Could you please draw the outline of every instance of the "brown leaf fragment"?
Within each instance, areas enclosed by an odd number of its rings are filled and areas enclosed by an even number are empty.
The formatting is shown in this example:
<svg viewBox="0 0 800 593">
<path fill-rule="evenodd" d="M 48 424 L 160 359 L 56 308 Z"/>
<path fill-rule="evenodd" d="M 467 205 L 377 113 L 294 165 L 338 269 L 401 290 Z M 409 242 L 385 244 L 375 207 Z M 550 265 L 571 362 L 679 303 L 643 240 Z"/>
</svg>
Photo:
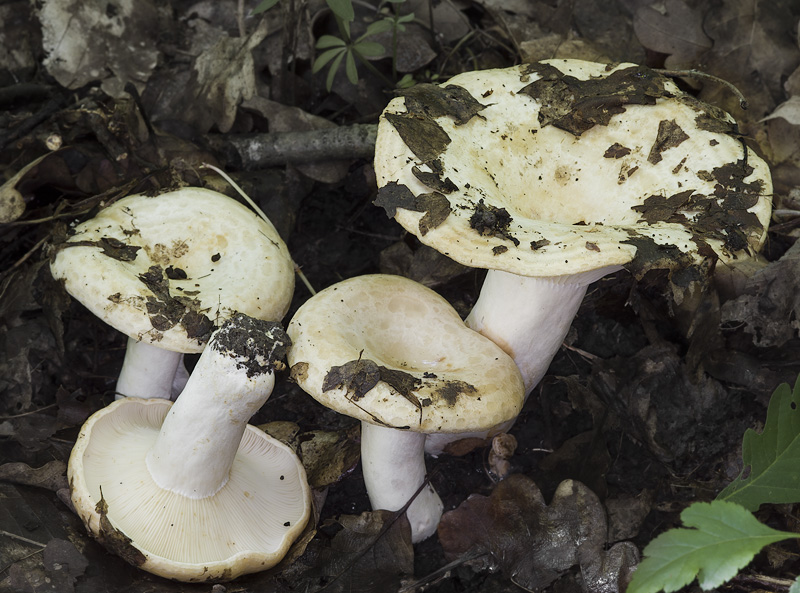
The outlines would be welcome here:
<svg viewBox="0 0 800 593">
<path fill-rule="evenodd" d="M 684 207 L 693 193 L 693 190 L 687 190 L 668 197 L 657 195 L 652 195 L 645 199 L 643 203 L 632 207 L 632 210 L 642 213 L 643 217 L 639 220 L 652 224 L 665 221 L 686 223 L 688 222 L 684 216 L 675 218 L 676 211 Z"/>
<path fill-rule="evenodd" d="M 383 207 L 389 217 L 394 217 L 398 208 L 419 212 L 425 212 L 419 223 L 420 233 L 424 236 L 428 231 L 437 227 L 449 216 L 451 209 L 450 203 L 446 196 L 438 192 L 427 193 L 415 196 L 407 186 L 394 182 L 390 182 L 378 190 L 377 196 L 373 203 L 378 206 Z"/>
<path fill-rule="evenodd" d="M 319 430 L 300 434 L 298 438 L 300 452 L 311 488 L 320 489 L 329 486 L 338 482 L 352 471 L 360 459 L 360 445 L 353 434 L 343 431 L 329 431 Z"/>
<path fill-rule="evenodd" d="M 402 92 L 408 112 L 433 118 L 445 116 L 452 117 L 458 125 L 463 125 L 476 116 L 480 117 L 479 112 L 487 107 L 479 102 L 464 88 L 451 84 L 444 87 L 438 85 L 425 83 L 416 85 Z"/>
<path fill-rule="evenodd" d="M 583 80 L 564 74 L 552 65 L 535 63 L 529 65 L 527 73 L 537 73 L 540 78 L 521 89 L 521 93 L 527 94 L 540 103 L 539 121 L 542 126 L 551 125 L 578 136 L 596 125 L 607 125 L 613 115 L 625 112 L 625 106 L 631 104 L 652 105 L 657 98 L 671 95 L 664 88 L 665 78 L 651 69 L 641 66 L 634 66 L 616 71 L 606 77 Z"/>
<path fill-rule="evenodd" d="M 433 172 L 428 172 L 422 171 L 416 166 L 412 167 L 412 172 L 416 178 L 424 184 L 440 193 L 449 194 L 458 190 L 458 188 L 449 177 L 442 179 L 440 174 Z"/>
<path fill-rule="evenodd" d="M 650 5 L 640 5 L 634 15 L 633 24 L 636 35 L 644 47 L 657 52 L 669 55 L 669 67 L 674 67 L 689 63 L 697 56 L 711 47 L 711 40 L 704 34 L 701 11 L 691 8 L 681 0 L 664 0 L 661 11 Z"/>
<path fill-rule="evenodd" d="M 55 492 L 63 488 L 69 488 L 66 476 L 66 465 L 63 461 L 53 460 L 38 468 L 33 468 L 23 462 L 13 462 L 0 465 L 0 480 L 23 485 L 39 487 Z"/>
<path fill-rule="evenodd" d="M 338 388 L 344 387 L 351 401 L 358 401 L 382 379 L 379 367 L 374 361 L 367 359 L 357 359 L 340 366 L 335 366 L 330 369 L 324 378 L 322 388 L 323 392 Z"/>
<path fill-rule="evenodd" d="M 689 138 L 689 137 L 677 123 L 675 120 L 661 120 L 659 124 L 656 138 L 648 156 L 648 162 L 654 165 L 660 162 L 662 159 L 661 153 L 668 149 L 676 147 Z"/>
<path fill-rule="evenodd" d="M 541 239 L 536 241 L 531 241 L 530 246 L 531 250 L 537 250 L 542 248 L 552 243 L 549 240 L 545 239 Z"/>
<path fill-rule="evenodd" d="M 119 556 L 134 566 L 141 566 L 147 559 L 145 555 L 137 548 L 132 545 L 132 540 L 113 526 L 107 516 L 108 510 L 108 505 L 102 495 L 102 488 L 101 490 L 101 497 L 96 505 L 95 510 L 100 516 L 99 528 L 96 538 L 106 549 Z"/>
<path fill-rule="evenodd" d="M 631 149 L 624 146 L 618 143 L 614 143 L 606 150 L 603 156 L 606 158 L 611 158 L 618 159 L 631 153 Z"/>
<path fill-rule="evenodd" d="M 463 381 L 453 380 L 443 382 L 443 384 L 436 389 L 435 393 L 445 401 L 451 407 L 455 405 L 459 396 L 464 395 L 471 395 L 477 393 L 477 390 L 474 386 Z"/>
<path fill-rule="evenodd" d="M 754 344 L 762 348 L 782 346 L 800 334 L 800 293 L 797 289 L 797 278 L 800 278 L 800 241 L 796 243 L 779 259 L 757 272 L 746 281 L 744 294 L 724 304 L 721 309 L 721 322 L 744 326 L 744 331 L 751 336 Z"/>
<path fill-rule="evenodd" d="M 397 114 L 387 113 L 383 116 L 393 125 L 405 143 L 421 162 L 425 163 L 439 158 L 451 141 L 449 136 L 430 116 L 408 113 Z"/>
<path fill-rule="evenodd" d="M 514 474 L 499 483 L 490 496 L 472 495 L 456 509 L 443 514 L 438 533 L 447 560 L 452 560 L 482 551 L 490 553 L 488 569 L 499 569 L 516 584 L 526 590 L 539 591 L 557 580 L 574 566 L 579 565 L 584 576 L 586 589 L 603 593 L 622 591 L 638 558 L 635 546 L 627 546 L 626 554 L 604 552 L 607 534 L 605 512 L 596 495 L 578 481 L 566 480 L 559 485 L 550 504 L 546 505 L 542 495 L 535 483 L 524 475 Z"/>
<path fill-rule="evenodd" d="M 621 242 L 633 245 L 637 248 L 636 254 L 633 260 L 624 266 L 636 279 L 641 279 L 647 271 L 658 269 L 664 269 L 669 270 L 687 266 L 693 262 L 691 256 L 685 254 L 676 246 L 672 244 L 661 245 L 655 242 L 652 238 L 638 235 L 633 235 L 628 239 Z"/>
<path fill-rule="evenodd" d="M 392 369 L 378 365 L 380 380 L 386 383 L 399 393 L 411 401 L 419 408 L 419 402 L 412 392 L 421 385 L 421 380 L 413 375 L 401 370 Z"/>
</svg>

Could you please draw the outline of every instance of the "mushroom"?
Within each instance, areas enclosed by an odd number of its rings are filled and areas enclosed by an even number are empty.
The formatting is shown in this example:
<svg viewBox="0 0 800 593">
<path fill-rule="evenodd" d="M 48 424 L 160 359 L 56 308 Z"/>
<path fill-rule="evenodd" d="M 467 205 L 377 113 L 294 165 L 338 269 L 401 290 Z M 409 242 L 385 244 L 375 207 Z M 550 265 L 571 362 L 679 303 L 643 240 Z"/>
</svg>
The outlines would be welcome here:
<svg viewBox="0 0 800 593">
<path fill-rule="evenodd" d="M 772 188 L 768 166 L 743 143 L 731 116 L 680 91 L 674 83 L 651 69 L 631 64 L 608 65 L 576 60 L 549 60 L 510 68 L 462 73 L 443 85 L 418 85 L 390 102 L 380 118 L 374 164 L 379 187 L 376 203 L 423 242 L 462 264 L 488 270 L 479 298 L 466 320 L 467 325 L 492 339 L 514 358 L 522 373 L 527 396 L 545 373 L 566 334 L 590 283 L 625 267 L 639 277 L 651 269 L 685 270 L 683 277 L 700 277 L 717 262 L 726 263 L 759 250 L 766 236 Z M 446 442 L 432 436 L 426 450 L 439 453 Z"/>
<path fill-rule="evenodd" d="M 173 378 L 179 386 L 186 380 L 183 369 L 178 370 L 184 353 L 200 353 L 215 326 L 239 311 L 259 319 L 278 320 L 286 314 L 294 289 L 293 265 L 288 250 L 272 225 L 232 198 L 210 190 L 188 187 L 156 196 L 134 195 L 116 201 L 89 220 L 76 226 L 67 241 L 58 246 L 50 266 L 53 277 L 64 281 L 66 290 L 103 321 L 129 336 L 125 358 L 115 391 L 122 396 L 170 398 Z"/>
<path fill-rule="evenodd" d="M 523 399 L 522 381 L 514 362 L 494 343 L 466 327 L 452 306 L 434 291 L 406 278 L 388 275 L 367 275 L 342 281 L 316 294 L 300 307 L 286 329 L 293 343 L 288 355 L 292 376 L 305 391 L 327 407 L 361 420 L 361 445 L 363 474 L 372 508 L 399 510 L 422 488 L 407 511 L 414 543 L 434 534 L 442 511 L 442 502 L 430 484 L 423 487 L 426 473 L 424 455 L 425 434 L 435 432 L 449 433 L 488 429 L 518 415 Z"/>
<path fill-rule="evenodd" d="M 284 353 L 289 341 L 279 324 L 236 314 L 213 333 L 176 404 L 164 399 L 123 398 L 96 412 L 84 423 L 69 459 L 68 474 L 73 505 L 90 533 L 112 551 L 142 569 L 161 576 L 184 581 L 229 580 L 243 574 L 264 570 L 278 563 L 307 522 L 310 511 L 310 492 L 302 465 L 291 449 L 246 422 L 270 396 L 274 383 L 274 364 Z"/>
</svg>

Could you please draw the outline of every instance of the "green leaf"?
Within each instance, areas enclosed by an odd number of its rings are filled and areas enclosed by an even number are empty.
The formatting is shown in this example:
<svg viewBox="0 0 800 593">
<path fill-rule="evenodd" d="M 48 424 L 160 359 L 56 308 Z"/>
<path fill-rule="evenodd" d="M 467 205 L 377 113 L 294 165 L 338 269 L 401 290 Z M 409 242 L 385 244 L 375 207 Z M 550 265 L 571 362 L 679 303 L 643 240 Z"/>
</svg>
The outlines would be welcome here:
<svg viewBox="0 0 800 593">
<path fill-rule="evenodd" d="M 350 83 L 354 85 L 358 83 L 358 75 L 354 57 L 353 52 L 348 52 L 346 58 L 345 64 L 346 74 Z"/>
<path fill-rule="evenodd" d="M 279 0 L 263 0 L 252 10 L 252 15 L 256 15 L 265 12 L 275 6 Z"/>
<path fill-rule="evenodd" d="M 337 56 L 341 56 L 347 49 L 343 47 L 340 47 L 328 50 L 319 55 L 312 66 L 312 73 L 317 73 L 330 61 Z M 338 63 L 342 61 L 339 59 L 336 66 L 338 69 Z"/>
<path fill-rule="evenodd" d="M 644 550 L 644 560 L 639 564 L 627 589 L 627 593 L 655 593 L 663 589 L 667 593 L 678 590 L 697 578 L 701 588 L 705 590 L 716 587 L 731 579 L 765 546 L 786 539 L 798 537 L 798 534 L 775 530 L 761 523 L 749 512 L 739 505 L 730 502 L 714 501 L 710 503 L 693 503 L 680 514 L 684 525 L 695 529 L 678 528 L 670 530 L 660 535 L 648 544 Z"/>
<path fill-rule="evenodd" d="M 374 42 L 365 41 L 361 41 L 356 44 L 354 48 L 361 56 L 368 57 L 372 57 L 381 55 L 385 52 L 384 48 L 381 44 Z"/>
<path fill-rule="evenodd" d="M 792 390 L 788 384 L 779 385 L 769 401 L 765 425 L 761 435 L 750 428 L 744 434 L 742 452 L 744 468 L 742 473 L 718 495 L 717 499 L 735 502 L 750 510 L 756 510 L 762 503 L 791 503 L 800 502 L 800 376 Z"/>
<path fill-rule="evenodd" d="M 334 60 L 331 65 L 326 79 L 326 90 L 330 93 L 335 77 L 336 73 L 338 70 L 342 60 L 347 52 L 348 55 L 349 52 L 342 51 Z"/>
<path fill-rule="evenodd" d="M 393 23 L 391 19 L 386 18 L 371 23 L 367 28 L 365 32 L 359 39 L 363 39 L 371 36 L 377 34 L 385 32 L 391 30 L 393 27 Z"/>
<path fill-rule="evenodd" d="M 347 44 L 344 40 L 338 37 L 330 35 L 323 35 L 317 40 L 316 47 L 318 49 L 327 49 L 333 47 L 343 47 Z"/>
<path fill-rule="evenodd" d="M 351 0 L 327 0 L 327 3 L 336 16 L 346 22 L 352 22 L 354 19 L 354 10 Z"/>
</svg>

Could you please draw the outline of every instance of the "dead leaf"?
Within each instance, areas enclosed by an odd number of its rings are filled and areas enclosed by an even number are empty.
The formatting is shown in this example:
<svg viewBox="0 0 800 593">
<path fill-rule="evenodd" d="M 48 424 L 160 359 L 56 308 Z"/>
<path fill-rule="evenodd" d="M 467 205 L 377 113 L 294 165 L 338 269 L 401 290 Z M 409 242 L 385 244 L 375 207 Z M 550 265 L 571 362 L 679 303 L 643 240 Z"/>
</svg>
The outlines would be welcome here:
<svg viewBox="0 0 800 593">
<path fill-rule="evenodd" d="M 399 241 L 384 249 L 380 255 L 380 269 L 382 273 L 400 275 L 404 276 L 431 288 L 442 285 L 472 270 L 456 262 L 430 247 L 423 245 L 412 251 L 406 242 Z"/>
<path fill-rule="evenodd" d="M 789 123 L 795 126 L 800 126 L 800 96 L 792 96 L 786 101 L 777 106 L 768 116 L 764 117 L 761 121 L 767 121 L 776 118 L 783 118 Z"/>
<path fill-rule="evenodd" d="M 358 435 L 358 429 L 355 425 L 354 430 L 346 431 L 327 431 L 323 430 L 307 432 L 299 435 L 300 452 L 307 474 L 309 483 L 313 489 L 321 489 L 336 483 L 351 472 L 357 464 L 360 458 L 360 443 L 355 439 Z"/>
<path fill-rule="evenodd" d="M 131 82 L 142 88 L 157 65 L 160 53 L 156 43 L 164 29 L 160 10 L 149 0 L 139 0 L 110 4 L 102 0 L 48 0 L 43 2 L 38 14 L 42 27 L 44 51 L 48 54 L 44 64 L 50 74 L 64 87 L 76 89 L 94 81 L 102 81 L 103 91 L 114 97 L 123 97 L 125 84 Z"/>
<path fill-rule="evenodd" d="M 326 593 L 374 593 L 378 591 L 397 591 L 403 578 L 408 578 L 413 572 L 413 562 L 414 558 L 410 526 L 404 514 L 398 517 L 393 513 L 382 509 L 355 516 L 347 515 L 340 516 L 336 521 L 344 528 L 334 536 L 329 547 L 320 551 L 317 564 L 309 573 L 322 579 Z"/>
<path fill-rule="evenodd" d="M 712 44 L 703 29 L 701 12 L 689 6 L 681 0 L 665 0 L 664 2 L 641 6 L 636 10 L 633 21 L 634 32 L 643 46 L 651 50 L 669 55 L 666 64 L 668 68 L 677 68 L 690 67 L 698 55 L 710 48 Z"/>
<path fill-rule="evenodd" d="M 549 506 L 545 504 L 541 493 L 532 479 L 520 474 L 514 474 L 500 482 L 489 497 L 473 494 L 455 510 L 444 513 L 439 526 L 439 538 L 447 559 L 452 560 L 482 550 L 490 553 L 493 568 L 499 569 L 517 585 L 527 590 L 538 591 L 553 583 L 575 566 L 580 566 L 585 591 L 602 593 L 623 592 L 638 561 L 638 552 L 632 544 L 618 544 L 608 551 L 604 550 L 607 539 L 605 511 L 595 494 L 580 482 L 569 480 L 560 483 Z"/>
<path fill-rule="evenodd" d="M 206 132 L 215 124 L 221 132 L 225 133 L 232 127 L 239 103 L 254 96 L 256 92 L 255 72 L 252 51 L 267 36 L 267 22 L 264 18 L 247 38 L 233 38 L 222 34 L 216 44 L 201 53 L 195 60 L 193 67 L 193 77 L 182 97 L 189 106 L 181 116 L 183 120 L 191 123 L 202 132 Z"/>
<path fill-rule="evenodd" d="M 0 223 L 7 223 L 18 219 L 25 212 L 25 201 L 21 193 L 17 190 L 16 186 L 25 175 L 29 171 L 45 158 L 49 154 L 45 154 L 32 161 L 23 167 L 0 187 Z"/>
<path fill-rule="evenodd" d="M 66 476 L 66 465 L 63 461 L 53 460 L 38 468 L 33 468 L 24 463 L 18 462 L 6 463 L 0 466 L 0 480 L 22 485 L 39 487 L 56 492 L 60 489 L 69 487 Z"/>
<path fill-rule="evenodd" d="M 724 304 L 721 309 L 721 319 L 723 323 L 736 324 L 743 324 L 745 332 L 751 335 L 755 345 L 761 347 L 780 347 L 793 338 L 797 337 L 800 330 L 800 294 L 797 290 L 797 279 L 800 275 L 800 242 L 796 242 L 782 257 L 753 275 L 746 283 L 745 294 Z"/>
</svg>

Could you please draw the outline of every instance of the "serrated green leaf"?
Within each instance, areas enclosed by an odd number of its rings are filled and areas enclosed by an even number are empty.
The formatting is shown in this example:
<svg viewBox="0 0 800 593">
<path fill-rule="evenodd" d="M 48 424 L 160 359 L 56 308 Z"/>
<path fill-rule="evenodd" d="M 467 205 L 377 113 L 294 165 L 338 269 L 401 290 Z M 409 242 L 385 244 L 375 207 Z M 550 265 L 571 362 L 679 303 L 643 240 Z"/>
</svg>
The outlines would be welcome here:
<svg viewBox="0 0 800 593">
<path fill-rule="evenodd" d="M 317 57 L 312 67 L 312 73 L 317 73 L 329 62 L 336 57 L 341 55 L 347 50 L 343 46 L 325 51 Z M 336 66 L 338 69 L 338 62 Z"/>
<path fill-rule="evenodd" d="M 316 47 L 318 49 L 326 49 L 334 47 L 344 47 L 347 43 L 342 39 L 332 35 L 323 35 L 317 40 Z"/>
<path fill-rule="evenodd" d="M 781 384 L 770 397 L 764 429 L 760 434 L 751 429 L 746 430 L 743 439 L 742 456 L 744 468 L 742 473 L 718 495 L 717 499 L 735 502 L 752 511 L 757 510 L 762 503 L 791 503 L 800 502 L 800 376 L 792 390 L 788 384 Z"/>
<path fill-rule="evenodd" d="M 279 0 L 263 0 L 252 10 L 252 15 L 256 15 L 265 12 L 270 9 L 275 5 L 276 5 Z"/>
<path fill-rule="evenodd" d="M 328 5 L 334 13 L 337 16 L 346 22 L 350 22 L 354 20 L 354 8 L 351 0 L 327 0 Z"/>
<path fill-rule="evenodd" d="M 775 530 L 761 523 L 749 512 L 741 506 L 730 502 L 714 501 L 710 503 L 693 503 L 680 514 L 684 525 L 695 529 L 680 528 L 672 529 L 660 535 L 648 544 L 644 550 L 644 560 L 639 564 L 627 589 L 627 593 L 655 593 L 663 589 L 667 593 L 678 590 L 697 578 L 702 589 L 707 590 L 718 586 L 734 577 L 764 546 L 786 539 L 798 537 L 798 534 Z"/>
</svg>

